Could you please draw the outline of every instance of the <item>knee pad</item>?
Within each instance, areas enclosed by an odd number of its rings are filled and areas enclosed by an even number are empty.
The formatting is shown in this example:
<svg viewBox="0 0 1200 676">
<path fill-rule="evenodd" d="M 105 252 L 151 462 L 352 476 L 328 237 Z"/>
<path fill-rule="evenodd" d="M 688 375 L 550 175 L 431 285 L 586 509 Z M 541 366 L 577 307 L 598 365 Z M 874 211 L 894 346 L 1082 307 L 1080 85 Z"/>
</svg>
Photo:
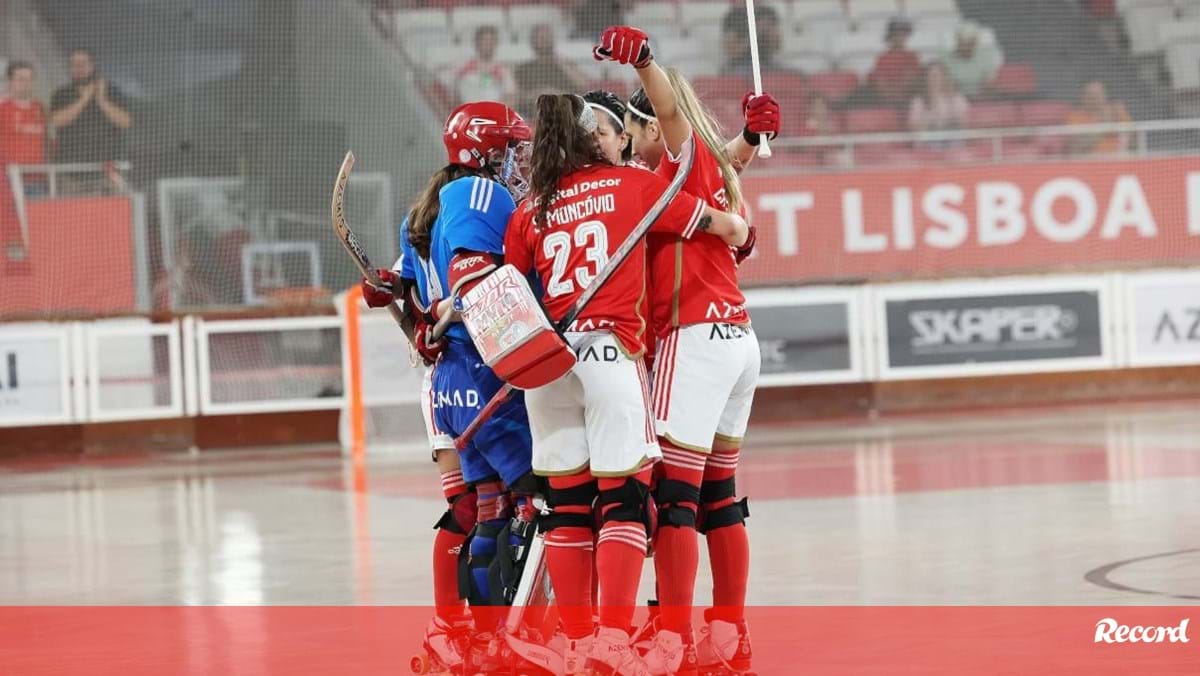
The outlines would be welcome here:
<svg viewBox="0 0 1200 676">
<path fill-rule="evenodd" d="M 449 499 L 449 507 L 433 526 L 434 530 L 442 529 L 460 535 L 467 535 L 474 526 L 477 519 L 477 494 L 472 490 Z"/>
<path fill-rule="evenodd" d="M 497 605 L 494 601 L 499 586 L 492 584 L 491 571 L 498 550 L 497 540 L 504 526 L 503 520 L 493 520 L 487 522 L 477 523 L 462 546 L 459 556 L 459 587 L 460 597 L 467 599 L 471 605 Z"/>
<path fill-rule="evenodd" d="M 566 489 L 547 487 L 545 494 L 550 513 L 538 517 L 539 528 L 543 532 L 549 532 L 557 528 L 570 527 L 578 527 L 595 530 L 595 523 L 591 513 L 598 492 L 595 483 L 590 482 Z M 559 511 L 557 507 L 577 507 L 581 513 Z"/>
<path fill-rule="evenodd" d="M 736 485 L 733 477 L 720 480 L 703 482 L 700 491 L 700 497 L 704 506 L 699 531 L 704 534 L 712 530 L 741 523 L 750 515 L 747 498 L 715 508 L 709 508 L 707 505 L 733 499 L 736 495 Z"/>
<path fill-rule="evenodd" d="M 697 507 L 701 499 L 701 492 L 699 488 L 686 482 L 673 479 L 660 479 L 654 491 L 654 499 L 657 504 L 658 526 L 669 526 L 695 529 L 697 525 Z"/>
<path fill-rule="evenodd" d="M 650 497 L 648 486 L 630 476 L 618 488 L 599 491 L 597 510 L 600 526 L 612 521 L 633 522 L 642 523 L 645 527 L 648 538 L 653 535 L 657 510 L 653 509 L 653 501 Z"/>
</svg>

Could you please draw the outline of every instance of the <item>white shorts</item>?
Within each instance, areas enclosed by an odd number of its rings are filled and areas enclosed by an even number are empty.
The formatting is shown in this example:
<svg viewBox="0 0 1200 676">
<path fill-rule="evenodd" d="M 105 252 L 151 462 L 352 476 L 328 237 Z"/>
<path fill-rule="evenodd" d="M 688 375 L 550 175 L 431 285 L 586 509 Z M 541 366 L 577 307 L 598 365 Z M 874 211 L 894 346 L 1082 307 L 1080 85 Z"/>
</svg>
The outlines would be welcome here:
<svg viewBox="0 0 1200 676">
<path fill-rule="evenodd" d="M 655 370 L 653 403 L 658 435 L 681 448 L 710 453 L 715 439 L 740 444 L 747 427 L 761 364 L 759 343 L 751 327 L 732 324 L 696 324 L 677 328 L 658 342 Z"/>
<path fill-rule="evenodd" d="M 630 360 L 611 333 L 598 331 L 586 333 L 568 333 L 567 338 L 580 358 L 570 372 L 546 386 L 526 391 L 525 396 L 533 443 L 532 467 L 536 474 L 545 476 L 573 474 L 589 468 L 594 476 L 625 476 L 633 473 L 647 461 L 661 458 L 650 410 L 650 382 L 643 360 Z"/>
<path fill-rule="evenodd" d="M 436 425 L 433 414 L 432 383 L 433 367 L 426 367 L 423 376 L 421 394 L 421 410 L 433 459 L 436 463 L 438 452 L 444 450 L 453 450 L 455 446 L 453 437 L 441 431 Z"/>
</svg>

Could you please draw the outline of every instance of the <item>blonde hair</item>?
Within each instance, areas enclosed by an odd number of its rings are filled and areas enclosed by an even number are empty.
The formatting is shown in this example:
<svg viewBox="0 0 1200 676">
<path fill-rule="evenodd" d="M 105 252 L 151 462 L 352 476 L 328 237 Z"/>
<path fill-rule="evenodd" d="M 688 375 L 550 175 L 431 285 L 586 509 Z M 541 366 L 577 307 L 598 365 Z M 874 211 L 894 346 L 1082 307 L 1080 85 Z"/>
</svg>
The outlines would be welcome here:
<svg viewBox="0 0 1200 676">
<path fill-rule="evenodd" d="M 739 212 L 743 203 L 743 194 L 739 176 L 725 147 L 725 142 L 721 127 L 712 114 L 702 103 L 688 80 L 676 68 L 666 68 L 665 72 L 675 94 L 676 104 L 696 132 L 706 148 L 717 160 L 723 180 L 729 212 L 734 213 Z"/>
</svg>

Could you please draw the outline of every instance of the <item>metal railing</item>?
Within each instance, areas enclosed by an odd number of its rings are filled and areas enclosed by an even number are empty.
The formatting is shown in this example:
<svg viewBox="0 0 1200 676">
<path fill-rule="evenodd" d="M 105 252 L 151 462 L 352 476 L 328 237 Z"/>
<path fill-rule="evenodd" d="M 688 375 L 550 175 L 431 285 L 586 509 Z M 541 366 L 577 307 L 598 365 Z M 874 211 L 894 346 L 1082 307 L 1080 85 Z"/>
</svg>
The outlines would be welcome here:
<svg viewBox="0 0 1200 676">
<path fill-rule="evenodd" d="M 29 240 L 28 223 L 26 211 L 26 176 L 44 176 L 47 183 L 47 192 L 44 197 L 55 198 L 60 196 L 61 176 L 73 174 L 100 174 L 108 179 L 116 193 L 121 194 L 131 192 L 125 176 L 131 169 L 131 164 L 127 160 L 98 162 L 24 165 L 18 164 L 7 165 L 7 176 L 22 233 L 23 245 L 28 248 Z"/>
<path fill-rule="evenodd" d="M 771 144 L 778 149 L 821 149 L 840 148 L 844 150 L 848 163 L 830 169 L 846 170 L 856 168 L 855 151 L 864 146 L 898 144 L 929 144 L 980 141 L 989 141 L 992 145 L 992 162 L 1004 161 L 1004 143 L 1005 139 L 1110 135 L 1129 135 L 1132 140 L 1127 154 L 1140 155 L 1153 154 L 1148 139 L 1154 133 L 1200 132 L 1200 118 L 1189 119 L 1067 125 L 1033 126 L 941 131 L 866 133 L 810 137 L 783 137 Z M 1195 147 L 1179 149 L 1200 150 L 1199 141 Z"/>
</svg>

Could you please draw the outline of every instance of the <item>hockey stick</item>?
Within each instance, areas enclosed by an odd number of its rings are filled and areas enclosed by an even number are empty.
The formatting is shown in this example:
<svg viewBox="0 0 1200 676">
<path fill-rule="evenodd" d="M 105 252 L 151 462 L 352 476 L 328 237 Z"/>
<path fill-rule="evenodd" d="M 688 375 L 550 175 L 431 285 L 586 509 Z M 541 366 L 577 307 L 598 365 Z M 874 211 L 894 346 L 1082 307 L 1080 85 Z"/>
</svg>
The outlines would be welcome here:
<svg viewBox="0 0 1200 676">
<path fill-rule="evenodd" d="M 749 33 L 754 90 L 756 96 L 761 96 L 763 91 L 755 13 L 754 0 L 745 0 Z M 765 133 L 760 138 L 757 154 L 758 158 L 771 158 L 773 153 L 770 148 Z"/>
<path fill-rule="evenodd" d="M 640 245 L 642 239 L 681 190 L 692 168 L 695 151 L 695 143 L 685 144 L 678 170 L 667 188 L 609 259 L 607 263 L 554 328 L 561 334 L 569 327 L 635 248 Z M 514 388 L 506 383 L 486 404 L 467 427 L 455 440 L 456 450 L 463 450 L 480 428 L 510 396 Z"/>
<path fill-rule="evenodd" d="M 372 285 L 378 287 L 382 284 L 380 279 L 357 237 L 346 222 L 344 209 L 345 191 L 355 159 L 353 152 L 348 150 L 339 171 L 334 188 L 331 207 L 331 214 L 334 231 L 364 277 Z M 402 310 L 398 303 L 394 301 L 387 308 L 412 345 L 416 350 L 415 327 Z"/>
</svg>

